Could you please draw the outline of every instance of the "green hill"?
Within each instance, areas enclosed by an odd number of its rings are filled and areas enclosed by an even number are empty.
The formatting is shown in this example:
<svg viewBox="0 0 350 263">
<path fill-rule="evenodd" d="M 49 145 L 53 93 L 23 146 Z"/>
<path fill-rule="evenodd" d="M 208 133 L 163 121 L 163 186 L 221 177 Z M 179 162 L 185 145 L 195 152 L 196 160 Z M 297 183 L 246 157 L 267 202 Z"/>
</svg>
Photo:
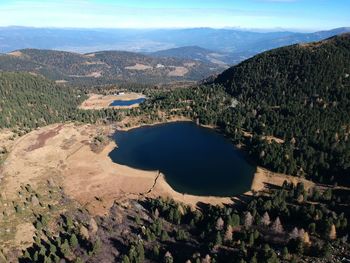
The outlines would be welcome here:
<svg viewBox="0 0 350 263">
<path fill-rule="evenodd" d="M 23 127 L 32 128 L 52 123 L 68 120 L 77 112 L 77 107 L 81 102 L 82 98 L 76 91 L 63 87 L 59 87 L 52 82 L 40 77 L 25 73 L 0 73 L 0 128 L 9 127 Z"/>
<path fill-rule="evenodd" d="M 350 169 L 350 62 L 350 34 L 345 34 L 321 42 L 285 47 L 261 54 L 225 71 L 215 79 L 214 83 L 223 85 L 229 93 L 238 100 L 239 106 L 234 109 L 234 123 L 229 124 L 227 129 L 239 128 L 251 132 L 255 135 L 251 142 L 251 150 L 262 164 L 277 171 L 310 176 L 315 178 L 322 182 L 329 179 L 333 181 L 336 176 L 349 181 Z M 266 140 L 260 140 L 263 135 L 275 136 L 284 140 L 283 144 L 273 143 L 269 144 Z"/>
<path fill-rule="evenodd" d="M 178 58 L 156 58 L 136 53 L 119 51 L 104 51 L 86 54 L 81 54 L 69 52 L 50 50 L 28 49 L 23 49 L 6 54 L 0 55 L 0 71 L 16 71 L 33 72 L 62 83 L 67 83 L 75 85 L 87 86 L 122 83 L 133 83 L 154 84 L 167 83 L 177 81 L 196 81 L 223 70 L 217 64 L 211 63 L 206 63 L 194 60 Z"/>
</svg>

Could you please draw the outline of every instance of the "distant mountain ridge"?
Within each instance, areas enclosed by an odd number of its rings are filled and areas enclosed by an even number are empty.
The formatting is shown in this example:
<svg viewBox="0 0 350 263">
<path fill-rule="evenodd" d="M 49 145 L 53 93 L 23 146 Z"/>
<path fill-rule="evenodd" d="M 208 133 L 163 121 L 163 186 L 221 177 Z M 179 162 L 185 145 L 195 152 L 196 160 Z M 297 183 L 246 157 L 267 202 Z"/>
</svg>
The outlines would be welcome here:
<svg viewBox="0 0 350 263">
<path fill-rule="evenodd" d="M 76 85 L 91 85 L 126 83 L 137 83 L 152 84 L 167 83 L 175 81 L 196 81 L 214 73 L 221 71 L 223 67 L 218 67 L 216 64 L 187 59 L 171 58 L 159 58 L 148 56 L 142 54 L 123 51 L 103 51 L 85 54 L 81 54 L 63 51 L 30 49 L 19 50 L 0 56 L 0 71 L 23 71 L 41 75 L 61 83 L 68 83 Z"/>
<path fill-rule="evenodd" d="M 318 41 L 341 33 L 350 32 L 350 27 L 344 27 L 326 31 L 322 31 L 311 33 L 299 33 L 286 31 L 276 32 L 256 32 L 247 30 L 227 29 L 199 28 L 177 29 L 71 29 L 49 28 L 11 27 L 0 27 L 0 53 L 5 53 L 26 48 L 47 49 L 51 49 L 83 53 L 87 53 L 108 50 L 122 50 L 136 52 L 145 52 L 149 53 L 164 50 L 183 47 L 192 47 L 196 46 L 213 51 L 220 54 L 225 53 L 219 60 L 231 65 L 236 64 L 243 60 L 261 52 L 283 46 L 298 43 Z M 202 62 L 208 61 L 205 56 Z"/>
<path fill-rule="evenodd" d="M 172 57 L 179 58 L 196 60 L 220 65 L 224 67 L 232 63 L 232 58 L 230 58 L 229 54 L 222 52 L 214 51 L 197 46 L 186 46 L 184 47 L 174 48 L 155 52 L 148 54 L 154 57 Z"/>
<path fill-rule="evenodd" d="M 182 58 L 183 57 L 200 60 L 200 61 L 211 62 L 220 64 L 233 65 L 238 63 L 248 58 L 265 51 L 281 47 L 299 43 L 305 43 L 319 41 L 340 34 L 350 32 L 350 27 L 344 27 L 336 29 L 311 33 L 276 32 L 268 33 L 240 32 L 233 31 L 225 37 L 226 36 L 221 35 L 224 44 L 228 37 L 232 39 L 231 47 L 222 47 L 220 43 L 217 43 L 217 48 L 213 47 L 209 51 L 207 45 L 211 45 L 209 40 L 207 41 L 203 40 L 199 46 L 188 46 L 163 50 L 151 53 L 152 56 L 166 56 Z M 222 32 L 218 36 L 219 40 Z"/>
</svg>

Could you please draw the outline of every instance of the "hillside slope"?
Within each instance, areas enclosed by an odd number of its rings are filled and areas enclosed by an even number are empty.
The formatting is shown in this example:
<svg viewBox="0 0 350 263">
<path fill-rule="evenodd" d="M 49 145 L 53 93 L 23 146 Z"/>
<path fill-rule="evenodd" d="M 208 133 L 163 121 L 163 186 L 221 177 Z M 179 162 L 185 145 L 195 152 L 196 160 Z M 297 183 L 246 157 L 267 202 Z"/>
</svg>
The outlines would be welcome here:
<svg viewBox="0 0 350 263">
<path fill-rule="evenodd" d="M 314 177 L 320 181 L 329 180 L 333 181 L 334 177 L 339 176 L 349 183 L 350 167 L 350 63 L 350 34 L 345 34 L 321 42 L 285 47 L 261 54 L 225 71 L 216 78 L 214 83 L 223 85 L 229 93 L 239 101 L 239 107 L 235 108 L 235 125 L 258 136 L 252 140 L 252 151 L 262 164 L 272 169 L 291 174 L 298 174 Z M 264 140 L 259 140 L 259 136 L 264 135 L 272 136 L 285 140 L 284 144 L 268 143 Z"/>
<path fill-rule="evenodd" d="M 136 53 L 117 51 L 104 51 L 86 54 L 81 54 L 61 51 L 29 49 L 15 51 L 0 57 L 0 71 L 23 71 L 36 73 L 62 83 L 68 82 L 77 85 L 92 85 L 122 83 L 126 82 L 155 84 L 176 81 L 195 81 L 201 79 L 219 71 L 220 67 L 216 64 L 208 62 L 209 63 L 187 59 L 165 58 L 155 58 Z"/>
<path fill-rule="evenodd" d="M 195 60 L 204 62 L 208 63 L 212 63 L 216 64 L 225 68 L 226 67 L 234 62 L 234 60 L 229 53 L 221 52 L 210 50 L 197 46 L 187 46 L 183 47 L 168 49 L 150 53 L 151 56 L 156 57 L 173 57 L 178 58 Z"/>
<path fill-rule="evenodd" d="M 23 127 L 32 128 L 66 120 L 73 116 L 77 107 L 80 103 L 82 98 L 75 92 L 70 89 L 56 86 L 55 84 L 41 77 L 37 77 L 26 73 L 0 73 L 0 128 L 9 127 Z"/>
<path fill-rule="evenodd" d="M 101 120 L 105 120 L 116 121 L 120 120 L 120 116 L 117 110 L 112 109 L 98 110 L 81 110 L 77 107 L 88 97 L 81 90 L 63 86 L 59 86 L 52 81 L 46 79 L 40 76 L 36 76 L 31 73 L 17 72 L 0 72 L 0 129 L 5 128 L 13 128 L 26 131 L 39 127 L 54 123 L 67 122 L 79 122 L 94 123 Z"/>
</svg>

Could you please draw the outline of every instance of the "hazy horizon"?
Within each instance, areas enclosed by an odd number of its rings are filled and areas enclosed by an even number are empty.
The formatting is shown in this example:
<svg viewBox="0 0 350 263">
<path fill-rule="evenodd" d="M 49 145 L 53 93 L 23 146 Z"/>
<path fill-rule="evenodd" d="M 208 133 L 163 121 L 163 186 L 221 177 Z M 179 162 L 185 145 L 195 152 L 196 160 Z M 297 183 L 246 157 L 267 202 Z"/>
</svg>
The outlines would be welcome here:
<svg viewBox="0 0 350 263">
<path fill-rule="evenodd" d="M 137 0 L 123 1 L 117 0 L 113 1 L 109 0 L 63 0 L 59 1 L 19 0 L 3 0 L 0 4 L 1 27 L 16 26 L 47 28 L 109 29 L 158 29 L 211 28 L 249 30 L 269 30 L 278 31 L 285 30 L 307 32 L 326 30 L 350 25 L 350 18 L 348 14 L 348 1 L 344 0 L 335 1 L 321 0 L 239 0 L 234 2 L 227 0 L 218 1 L 208 0 L 180 0 L 172 3 L 156 0 L 145 1 Z"/>
<path fill-rule="evenodd" d="M 11 25 L 6 26 L 0 26 L 0 28 L 20 28 L 43 29 L 51 29 L 74 30 L 131 30 L 129 31 L 136 30 L 142 30 L 146 31 L 157 30 L 175 30 L 198 29 L 203 29 L 226 30 L 247 31 L 260 33 L 269 32 L 284 32 L 299 33 L 297 32 L 304 33 L 311 33 L 321 31 L 327 31 L 340 28 L 350 28 L 350 26 L 346 25 L 337 27 L 327 27 L 311 29 L 291 28 L 281 28 L 277 27 L 273 28 L 255 28 L 233 27 L 212 27 L 208 26 L 198 27 L 151 27 L 153 28 L 139 27 L 130 28 L 126 27 L 72 27 L 68 26 L 64 27 L 52 26 L 33 26 Z"/>
</svg>

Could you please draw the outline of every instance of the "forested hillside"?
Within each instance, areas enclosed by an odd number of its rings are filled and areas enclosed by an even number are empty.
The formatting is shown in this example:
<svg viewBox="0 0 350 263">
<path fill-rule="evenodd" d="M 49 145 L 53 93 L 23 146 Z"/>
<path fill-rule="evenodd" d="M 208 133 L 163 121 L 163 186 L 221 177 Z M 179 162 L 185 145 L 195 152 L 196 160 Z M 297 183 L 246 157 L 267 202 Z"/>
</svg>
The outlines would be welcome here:
<svg viewBox="0 0 350 263">
<path fill-rule="evenodd" d="M 209 62 L 202 62 L 194 60 L 181 58 L 157 58 L 131 52 L 113 51 L 103 51 L 95 53 L 81 54 L 69 52 L 49 50 L 25 49 L 6 54 L 0 55 L 0 71 L 16 71 L 33 72 L 41 75 L 53 80 L 63 83 L 85 86 L 124 83 L 145 83 L 152 84 L 167 83 L 175 81 L 194 81 L 202 79 L 212 74 L 217 73 L 222 70 L 222 66 Z"/>
<path fill-rule="evenodd" d="M 0 73 L 0 128 L 25 128 L 29 130 L 37 127 L 59 122 L 68 121 L 73 121 L 94 122 L 98 119 L 107 117 L 111 120 L 118 120 L 118 114 L 111 109 L 103 111 L 81 111 L 76 108 L 85 99 L 85 95 L 74 89 L 58 86 L 52 82 L 40 77 L 25 73 Z"/>
<path fill-rule="evenodd" d="M 151 56 L 156 57 L 173 57 L 177 58 L 190 59 L 204 62 L 208 63 L 212 63 L 220 65 L 225 68 L 227 68 L 226 64 L 227 65 L 232 65 L 237 63 L 236 58 L 229 53 L 210 50 L 203 48 L 199 46 L 187 46 L 183 47 L 175 48 L 170 49 L 162 50 L 156 52 L 150 53 Z"/>
<path fill-rule="evenodd" d="M 321 182 L 349 180 L 350 170 L 350 65 L 350 33 L 321 42 L 287 47 L 278 49 L 259 55 L 223 72 L 214 82 L 225 86 L 226 90 L 239 101 L 239 106 L 233 109 L 233 123 L 227 124 L 226 130 L 236 131 L 238 127 L 253 134 L 251 150 L 263 165 L 277 171 L 309 176 L 314 178 Z M 269 142 L 260 139 L 264 134 L 282 139 L 284 143 Z"/>
<path fill-rule="evenodd" d="M 6 127 L 23 126 L 34 127 L 43 125 L 68 119 L 75 110 L 81 100 L 78 95 L 69 89 L 58 87 L 43 78 L 23 73 L 0 73 L 0 107 L 1 111 L 0 120 L 0 127 Z"/>
<path fill-rule="evenodd" d="M 114 262 L 229 262 L 300 262 L 340 262 L 349 257 L 349 190 L 348 186 L 350 161 L 350 34 L 317 43 L 286 47 L 259 55 L 224 72 L 210 85 L 170 90 L 146 89 L 148 99 L 137 108 L 122 110 L 81 111 L 76 108 L 84 97 L 77 89 L 58 87 L 52 82 L 41 77 L 25 73 L 0 73 L 0 127 L 25 127 L 29 129 L 42 125 L 69 120 L 89 122 L 118 120 L 122 117 L 135 118 L 139 124 L 163 122 L 169 117 L 185 116 L 199 123 L 215 126 L 248 152 L 261 165 L 271 170 L 313 179 L 316 183 L 311 182 L 294 184 L 285 181 L 281 188 L 274 185 L 249 196 L 243 195 L 232 204 L 213 206 L 200 203 L 198 211 L 167 198 L 149 199 L 142 193 L 138 201 L 115 202 L 108 215 L 92 217 L 84 206 L 81 210 L 77 202 L 73 205 L 64 193 L 64 187 L 47 182 L 44 194 L 37 192 L 28 184 L 19 190 L 17 201 L 6 202 L 6 211 L 12 208 L 12 215 L 5 211 L 1 214 L 5 220 L 11 220 L 11 215 L 28 220 L 28 214 L 35 229 L 34 244 L 20 252 L 19 262 Z M 71 57 L 73 63 L 62 53 L 56 58 L 36 58 L 37 63 L 58 64 L 62 70 L 70 70 L 71 65 L 81 62 L 79 57 Z M 88 55 L 102 63 L 108 63 L 117 54 L 101 52 Z M 57 213 L 60 206 L 68 205 L 70 209 Z M 96 200 L 102 206 L 103 199 L 95 195 Z M 96 140 L 105 140 L 98 136 Z"/>
</svg>

